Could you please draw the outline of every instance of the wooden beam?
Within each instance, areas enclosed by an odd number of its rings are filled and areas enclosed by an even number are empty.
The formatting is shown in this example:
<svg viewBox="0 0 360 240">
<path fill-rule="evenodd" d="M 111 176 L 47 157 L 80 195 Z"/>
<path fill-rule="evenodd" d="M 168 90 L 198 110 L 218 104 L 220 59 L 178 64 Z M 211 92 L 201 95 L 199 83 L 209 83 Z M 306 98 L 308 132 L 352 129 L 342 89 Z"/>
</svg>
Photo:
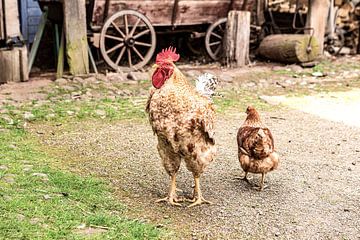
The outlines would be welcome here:
<svg viewBox="0 0 360 240">
<path fill-rule="evenodd" d="M 309 8 L 306 22 L 306 26 L 307 28 L 311 28 L 314 30 L 306 30 L 305 33 L 312 35 L 318 40 L 320 54 L 323 54 L 324 40 L 327 21 L 329 10 L 330 5 L 330 1 L 328 0 L 309 0 Z"/>
<path fill-rule="evenodd" d="M 46 8 L 44 12 L 42 14 L 38 29 L 34 38 L 34 40 L 29 56 L 28 68 L 29 72 L 31 71 L 33 63 L 34 63 L 35 59 L 41 40 L 45 27 L 47 20 L 48 13 L 48 9 Z"/>
<path fill-rule="evenodd" d="M 250 30 L 250 12 L 246 11 L 230 11 L 228 15 L 226 31 L 225 36 L 225 62 L 228 67 L 239 67 L 244 66 L 249 63 L 249 52 Z"/>
<path fill-rule="evenodd" d="M 85 0 L 74 0 L 70 1 L 64 1 L 63 5 L 66 46 L 67 59 L 71 74 L 74 75 L 88 74 L 89 72 L 88 46 L 87 39 L 86 14 L 85 4 Z"/>
</svg>

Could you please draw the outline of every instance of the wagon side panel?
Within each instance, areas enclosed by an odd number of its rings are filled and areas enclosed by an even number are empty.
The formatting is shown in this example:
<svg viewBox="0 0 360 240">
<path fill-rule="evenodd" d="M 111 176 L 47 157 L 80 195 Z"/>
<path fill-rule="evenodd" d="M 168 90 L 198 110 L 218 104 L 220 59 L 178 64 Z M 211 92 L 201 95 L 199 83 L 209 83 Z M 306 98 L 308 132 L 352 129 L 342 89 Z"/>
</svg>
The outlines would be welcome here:
<svg viewBox="0 0 360 240">
<path fill-rule="evenodd" d="M 106 7 L 106 0 L 95 0 L 94 8 L 93 12 L 92 21 L 95 26 L 102 26 L 104 21 L 104 16 L 110 16 L 117 12 L 121 10 L 129 10 L 129 9 L 137 11 L 145 15 L 150 21 L 154 25 L 162 25 L 166 26 L 171 24 L 172 13 L 174 4 L 174 0 L 147 0 L 143 1 L 139 0 L 130 0 L 126 1 L 114 0 L 108 0 L 109 2 L 108 12 L 106 13 L 104 12 Z"/>
</svg>

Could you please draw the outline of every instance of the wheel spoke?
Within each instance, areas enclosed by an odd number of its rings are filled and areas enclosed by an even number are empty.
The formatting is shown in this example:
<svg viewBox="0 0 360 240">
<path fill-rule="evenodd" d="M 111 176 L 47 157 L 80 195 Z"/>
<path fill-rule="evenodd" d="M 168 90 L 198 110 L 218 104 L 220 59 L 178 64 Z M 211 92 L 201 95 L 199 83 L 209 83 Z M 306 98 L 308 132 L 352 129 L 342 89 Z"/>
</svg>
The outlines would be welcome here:
<svg viewBox="0 0 360 240">
<path fill-rule="evenodd" d="M 133 46 L 133 49 L 136 54 L 140 57 L 143 62 L 144 58 L 141 54 L 136 48 L 137 47 Z"/>
<path fill-rule="evenodd" d="M 124 41 L 124 39 L 122 38 L 111 35 L 105 35 L 105 38 L 110 38 L 111 39 L 120 41 Z"/>
<path fill-rule="evenodd" d="M 123 44 L 125 43 L 120 43 L 116 45 L 110 49 L 105 52 L 108 54 L 125 45 Z"/>
<path fill-rule="evenodd" d="M 133 38 L 136 39 L 150 32 L 150 30 L 148 29 L 145 30 L 135 35 Z"/>
<path fill-rule="evenodd" d="M 125 35 L 120 29 L 114 22 L 111 22 L 111 23 L 120 34 L 123 38 L 127 37 Z"/>
<path fill-rule="evenodd" d="M 126 13 L 124 16 L 125 30 L 126 36 L 130 35 L 129 34 L 128 21 L 128 19 Z"/>
<path fill-rule="evenodd" d="M 209 43 L 209 46 L 212 46 L 221 44 L 221 41 L 217 41 L 215 42 Z"/>
<path fill-rule="evenodd" d="M 134 44 L 137 45 L 148 47 L 151 47 L 152 45 L 153 44 L 141 42 L 137 41 L 135 41 Z"/>
<path fill-rule="evenodd" d="M 139 17 L 136 22 L 132 28 L 131 32 L 129 34 L 130 37 L 133 36 L 134 33 L 137 27 L 141 20 Z"/>
<path fill-rule="evenodd" d="M 216 57 L 221 49 L 221 45 L 219 45 L 215 51 L 214 54 Z"/>
<path fill-rule="evenodd" d="M 123 47 L 121 50 L 119 55 L 117 59 L 116 60 L 115 64 L 118 65 L 121 59 L 125 52 L 126 48 L 127 47 Z"/>
<path fill-rule="evenodd" d="M 220 39 L 222 39 L 222 36 L 219 35 L 213 32 L 210 34 Z"/>
<path fill-rule="evenodd" d="M 129 66 L 132 67 L 131 52 L 130 48 L 127 48 L 127 52 L 128 58 Z"/>
</svg>

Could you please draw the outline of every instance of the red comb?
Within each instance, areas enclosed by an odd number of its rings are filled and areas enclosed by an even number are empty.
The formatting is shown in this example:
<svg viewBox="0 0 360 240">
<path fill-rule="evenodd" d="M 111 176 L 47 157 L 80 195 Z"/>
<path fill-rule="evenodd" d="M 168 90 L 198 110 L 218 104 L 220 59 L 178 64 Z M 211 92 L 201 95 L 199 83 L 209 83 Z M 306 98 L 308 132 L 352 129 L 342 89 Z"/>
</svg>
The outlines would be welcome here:
<svg viewBox="0 0 360 240">
<path fill-rule="evenodd" d="M 162 53 L 157 54 L 156 59 L 156 64 L 161 64 L 165 62 L 175 62 L 179 60 L 180 56 L 180 55 L 176 53 L 176 48 L 170 47 L 166 49 L 164 49 L 160 52 Z"/>
</svg>

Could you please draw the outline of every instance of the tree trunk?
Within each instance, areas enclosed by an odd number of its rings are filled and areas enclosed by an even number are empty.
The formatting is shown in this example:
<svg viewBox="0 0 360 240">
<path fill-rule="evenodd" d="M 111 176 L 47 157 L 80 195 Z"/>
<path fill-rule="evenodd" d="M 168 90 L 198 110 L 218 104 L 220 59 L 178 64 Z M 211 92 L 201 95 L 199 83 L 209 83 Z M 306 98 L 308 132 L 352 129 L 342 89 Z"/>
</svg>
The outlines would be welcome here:
<svg viewBox="0 0 360 240">
<path fill-rule="evenodd" d="M 87 48 L 88 48 L 87 41 L 86 14 L 85 4 L 85 0 L 74 0 L 70 1 L 63 1 L 64 15 L 64 22 L 66 34 L 66 42 L 67 58 L 71 74 L 76 75 L 85 74 L 89 74 L 89 64 Z"/>
<path fill-rule="evenodd" d="M 28 79 L 28 71 L 27 54 L 27 50 L 26 45 L 22 47 L 16 47 L 10 50 L 6 49 L 1 49 L 0 52 L 0 83 L 14 82 L 27 81 Z"/>
<path fill-rule="evenodd" d="M 224 43 L 225 43 L 224 50 L 225 48 L 225 62 L 228 67 L 238 67 L 245 66 L 249 61 L 249 51 L 250 29 L 250 12 L 246 11 L 230 11 L 228 15 L 227 24 Z"/>
<path fill-rule="evenodd" d="M 309 27 L 314 29 L 312 30 L 306 30 L 305 33 L 311 35 L 313 32 L 313 36 L 318 40 L 319 46 L 319 50 L 320 54 L 323 54 L 324 41 L 328 15 L 329 12 L 330 2 L 329 0 L 309 0 L 309 8 L 306 23 L 306 27 L 309 28 Z"/>
<path fill-rule="evenodd" d="M 300 63 L 314 61 L 319 54 L 319 45 L 316 39 L 308 35 L 296 34 L 278 34 L 276 35 L 270 35 L 264 38 L 259 47 L 258 51 L 260 55 L 269 59 L 276 61 L 288 63 Z"/>
</svg>

